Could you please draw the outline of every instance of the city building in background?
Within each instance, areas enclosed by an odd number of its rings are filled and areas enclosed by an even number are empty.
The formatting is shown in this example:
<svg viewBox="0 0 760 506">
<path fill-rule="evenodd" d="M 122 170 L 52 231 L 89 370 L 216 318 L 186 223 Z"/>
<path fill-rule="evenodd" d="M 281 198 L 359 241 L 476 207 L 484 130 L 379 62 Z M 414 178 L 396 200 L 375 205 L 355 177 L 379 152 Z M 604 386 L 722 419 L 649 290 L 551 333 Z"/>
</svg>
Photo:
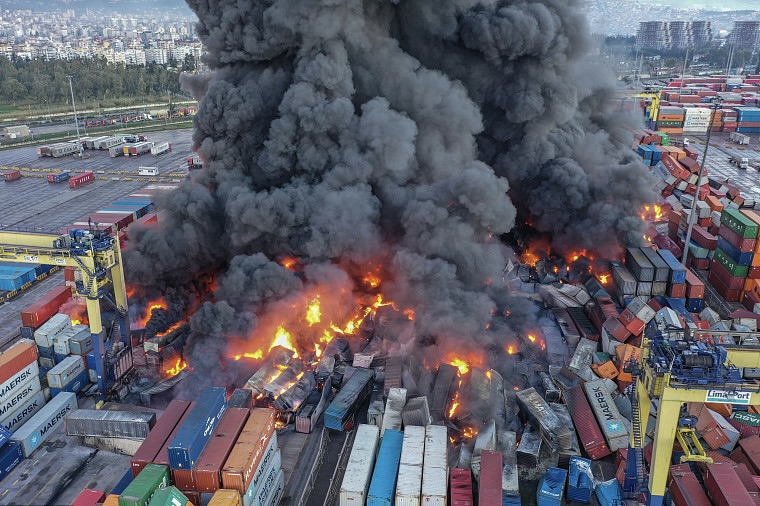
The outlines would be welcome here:
<svg viewBox="0 0 760 506">
<path fill-rule="evenodd" d="M 711 23 L 707 21 L 648 21 L 639 23 L 639 28 L 636 35 L 636 49 L 655 49 L 659 50 L 678 49 L 694 49 L 708 46 L 713 38 Z"/>
<path fill-rule="evenodd" d="M 745 49 L 755 51 L 760 50 L 760 21 L 735 21 L 733 29 L 728 38 L 728 43 L 733 45 L 737 49 Z"/>
</svg>

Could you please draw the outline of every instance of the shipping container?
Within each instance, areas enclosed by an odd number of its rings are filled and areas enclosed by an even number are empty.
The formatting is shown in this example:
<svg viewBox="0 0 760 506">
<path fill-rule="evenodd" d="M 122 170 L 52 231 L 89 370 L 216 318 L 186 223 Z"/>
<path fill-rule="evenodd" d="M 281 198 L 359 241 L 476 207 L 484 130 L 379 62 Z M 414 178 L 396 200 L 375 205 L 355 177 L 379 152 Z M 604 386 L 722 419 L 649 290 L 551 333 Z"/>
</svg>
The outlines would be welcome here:
<svg viewBox="0 0 760 506">
<path fill-rule="evenodd" d="M 562 503 L 567 471 L 559 468 L 549 467 L 539 482 L 537 493 L 537 502 L 538 506 L 558 506 Z"/>
<path fill-rule="evenodd" d="M 579 385 L 564 392 L 563 396 L 572 416 L 579 439 L 587 455 L 593 460 L 597 460 L 610 454 L 611 452 L 606 444 L 604 436 L 599 426 L 594 414 L 584 393 L 582 385 Z"/>
<path fill-rule="evenodd" d="M 422 503 L 426 506 L 446 506 L 447 492 L 448 435 L 446 427 L 441 425 L 428 425 L 425 430 L 425 440 L 422 481 Z"/>
<path fill-rule="evenodd" d="M 3 172 L 3 177 L 4 181 L 9 182 L 21 179 L 22 175 L 20 171 L 16 170 L 12 170 L 14 171 L 9 171 Z"/>
<path fill-rule="evenodd" d="M 503 467 L 502 454 L 494 451 L 483 450 L 481 454 L 481 470 L 479 484 L 479 506 L 502 506 L 502 471 Z"/>
<path fill-rule="evenodd" d="M 38 346 L 52 348 L 54 345 L 54 339 L 66 330 L 72 327 L 71 320 L 69 316 L 65 314 L 58 313 L 51 317 L 35 331 L 34 336 L 35 341 Z"/>
<path fill-rule="evenodd" d="M 169 486 L 169 471 L 166 466 L 153 464 L 148 464 L 142 470 L 119 496 L 119 506 L 148 506 L 151 498 L 158 489 Z"/>
<path fill-rule="evenodd" d="M 358 426 L 340 490 L 340 506 L 355 506 L 365 504 L 379 439 L 379 427 L 372 425 L 360 424 Z"/>
<path fill-rule="evenodd" d="M 372 390 L 372 381 L 374 377 L 374 371 L 369 369 L 358 368 L 337 394 L 325 412 L 324 419 L 325 426 L 330 429 L 342 431 L 346 425 L 352 418 L 359 406 L 367 397 Z"/>
<path fill-rule="evenodd" d="M 85 386 L 89 384 L 89 375 L 88 370 L 84 369 L 76 376 L 71 378 L 63 388 L 55 388 L 51 387 L 50 390 L 51 395 L 53 396 L 57 395 L 62 392 L 66 392 L 77 393 L 81 391 Z"/>
<path fill-rule="evenodd" d="M 395 506 L 420 506 L 423 460 L 425 441 L 425 428 L 421 426 L 406 426 L 403 435 L 402 449 L 399 464 L 395 497 L 396 497 Z"/>
<path fill-rule="evenodd" d="M 37 392 L 29 397 L 16 409 L 5 417 L 0 420 L 0 424 L 8 431 L 14 432 L 20 428 L 24 423 L 38 412 L 45 404 L 46 399 L 44 391 L 39 386 L 39 381 L 35 384 L 38 388 Z"/>
<path fill-rule="evenodd" d="M 58 286 L 52 289 L 44 296 L 21 311 L 21 317 L 22 325 L 36 329 L 57 313 L 61 305 L 70 300 L 72 296 L 71 287 L 65 286 Z M 46 344 L 40 344 L 44 346 L 49 346 Z"/>
<path fill-rule="evenodd" d="M 641 251 L 652 265 L 654 269 L 654 282 L 664 283 L 669 281 L 669 272 L 670 270 L 667 263 L 662 258 L 652 247 L 641 248 Z"/>
<path fill-rule="evenodd" d="M 27 457 L 42 443 L 49 438 L 52 433 L 61 425 L 66 414 L 77 408 L 76 394 L 65 392 L 56 396 L 47 404 L 43 407 L 13 434 L 12 440 L 17 441 L 22 443 L 24 454 Z"/>
<path fill-rule="evenodd" d="M 138 475 L 141 470 L 149 463 L 153 461 L 161 450 L 168 442 L 169 437 L 183 416 L 188 410 L 191 402 L 178 400 L 172 400 L 158 420 L 138 450 L 133 457 L 131 465 L 132 473 L 133 477 Z"/>
<path fill-rule="evenodd" d="M 716 506 L 732 506 L 746 504 L 754 504 L 754 502 L 739 478 L 736 472 L 730 464 L 718 463 L 705 465 L 704 480 L 705 485 L 713 502 Z"/>
<path fill-rule="evenodd" d="M 623 502 L 621 486 L 617 479 L 611 479 L 611 480 L 597 484 L 595 488 L 595 494 L 600 506 L 620 506 Z"/>
<path fill-rule="evenodd" d="M 12 417 L 14 413 L 32 399 L 35 395 L 41 391 L 41 387 L 39 378 L 35 376 L 22 385 L 15 388 L 11 395 L 7 396 L 0 404 L 0 419 L 6 420 Z"/>
<path fill-rule="evenodd" d="M 542 439 L 537 429 L 531 424 L 527 424 L 521 438 L 516 452 L 518 464 L 524 466 L 531 467 L 535 467 L 539 465 Z"/>
<path fill-rule="evenodd" d="M 36 378 L 39 384 L 39 367 L 37 361 L 33 361 L 20 368 L 7 380 L 0 384 L 0 405 L 4 408 L 7 401 L 17 396 L 21 389 Z M 0 409 L 0 419 L 10 412 L 6 409 Z M 7 364 L 5 367 L 15 367 Z"/>
<path fill-rule="evenodd" d="M 250 389 L 240 388 L 236 388 L 233 392 L 228 401 L 228 408 L 241 408 L 252 409 L 252 392 Z"/>
<path fill-rule="evenodd" d="M 163 153 L 171 151 L 171 145 L 167 142 L 163 142 L 161 143 L 155 143 L 150 151 L 152 155 L 157 156 Z"/>
<path fill-rule="evenodd" d="M 264 499 L 263 495 L 267 495 L 263 492 L 263 488 L 268 488 L 275 477 L 276 471 L 281 467 L 281 455 L 278 446 L 278 442 L 277 433 L 275 432 L 270 439 L 257 466 L 246 492 L 242 497 L 244 506 L 249 506 L 253 503 Z"/>
<path fill-rule="evenodd" d="M 628 269 L 638 281 L 647 282 L 653 282 L 654 280 L 655 268 L 640 248 L 627 248 L 625 256 L 625 264 Z"/>
<path fill-rule="evenodd" d="M 584 384 L 584 388 L 590 405 L 596 416 L 599 426 L 605 435 L 609 449 L 612 451 L 628 447 L 629 433 L 615 404 L 605 385 L 604 380 L 596 380 Z"/>
<path fill-rule="evenodd" d="M 535 428 L 539 429 L 542 439 L 555 450 L 563 450 L 572 447 L 572 433 L 566 428 L 543 398 L 538 393 L 533 387 L 517 392 L 516 396 L 517 402 L 520 407 L 522 412 L 526 415 Z"/>
<path fill-rule="evenodd" d="M 85 172 L 71 177 L 68 181 L 70 188 L 76 188 L 86 184 L 94 181 L 96 176 L 91 172 Z"/>
<path fill-rule="evenodd" d="M 221 488 L 221 471 L 248 419 L 249 409 L 232 407 L 227 409 L 215 431 L 213 436 L 205 448 L 192 472 L 194 487 L 190 488 L 182 487 L 186 490 L 196 490 L 200 492 L 213 492 Z"/>
<path fill-rule="evenodd" d="M 451 499 L 450 506 L 474 506 L 473 492 L 472 487 L 472 475 L 469 469 L 450 468 L 450 481 Z M 445 506 L 445 502 L 442 504 Z"/>
<path fill-rule="evenodd" d="M 668 281 L 673 284 L 684 284 L 686 276 L 686 269 L 669 250 L 663 249 L 659 249 L 658 253 L 668 266 L 670 270 L 669 279 Z"/>
<path fill-rule="evenodd" d="M 721 214 L 721 224 L 725 225 L 730 229 L 744 238 L 757 238 L 758 234 L 758 224 L 754 222 L 738 210 L 726 206 Z"/>
<path fill-rule="evenodd" d="M 242 506 L 242 502 L 240 496 L 238 492 L 234 490 L 221 489 L 216 491 L 207 506 Z"/>
<path fill-rule="evenodd" d="M 672 480 L 667 487 L 670 492 L 674 506 L 711 506 L 711 503 L 695 475 L 690 471 L 673 473 L 671 469 Z"/>
<path fill-rule="evenodd" d="M 279 470 L 274 479 L 272 484 L 268 486 L 268 492 L 266 496 L 267 498 L 254 506 L 275 506 L 279 505 L 284 492 L 284 470 Z"/>
<path fill-rule="evenodd" d="M 169 486 L 167 487 L 158 489 L 150 499 L 149 506 L 184 506 L 188 504 L 188 497 L 180 491 L 176 486 Z"/>
<path fill-rule="evenodd" d="M 0 291 L 11 291 L 20 290 L 26 285 L 36 279 L 36 275 L 35 268 L 22 265 L 15 265 L 11 266 L 0 266 Z"/>
<path fill-rule="evenodd" d="M 571 346 L 575 346 L 579 341 L 581 337 L 581 334 L 567 310 L 564 308 L 554 308 L 552 312 L 559 327 L 563 337 Z"/>
<path fill-rule="evenodd" d="M 86 488 L 77 497 L 71 505 L 72 506 L 95 506 L 101 504 L 105 500 L 106 496 L 104 492 L 99 490 L 90 489 Z"/>
<path fill-rule="evenodd" d="M 252 411 L 245 426 L 239 436 L 236 444 L 229 456 L 222 470 L 222 481 L 224 488 L 236 490 L 241 494 L 245 494 L 251 482 L 270 441 L 274 437 L 275 411 L 270 409 L 257 408 Z"/>
<path fill-rule="evenodd" d="M 0 426 L 0 448 L 6 444 L 10 439 L 12 435 L 12 434 L 9 430 L 4 427 Z"/>
<path fill-rule="evenodd" d="M 68 414 L 64 420 L 67 435 L 80 436 L 93 436 L 119 438 L 143 439 L 147 437 L 156 421 L 156 413 L 133 411 L 109 410 L 79 409 Z"/>
<path fill-rule="evenodd" d="M 574 501 L 584 503 L 590 503 L 594 485 L 594 479 L 591 467 L 592 464 L 590 460 L 578 457 L 571 457 L 569 464 L 568 476 L 567 501 Z"/>
<path fill-rule="evenodd" d="M 124 473 L 120 479 L 112 489 L 110 494 L 121 494 L 133 480 L 132 472 L 131 468 Z"/>
<path fill-rule="evenodd" d="M 172 431 L 170 435 L 155 457 L 153 463 L 169 467 L 168 447 L 182 426 L 184 422 L 189 416 L 192 409 L 195 405 L 195 401 L 192 401 L 187 411 L 186 410 L 179 421 Z"/>
<path fill-rule="evenodd" d="M 383 436 L 374 470 L 372 476 L 368 493 L 367 506 L 392 506 L 394 502 L 394 495 L 399 464 L 403 440 L 403 432 L 387 429 Z"/>
<path fill-rule="evenodd" d="M 209 387 L 203 392 L 186 420 L 169 446 L 168 451 L 169 460 L 171 469 L 192 469 L 201 453 L 209 440 L 222 417 L 227 406 L 226 388 L 220 387 Z"/>
<path fill-rule="evenodd" d="M 566 310 L 572 319 L 582 338 L 589 340 L 598 342 L 600 339 L 600 335 L 599 330 L 596 329 L 588 317 L 581 308 L 568 307 Z"/>
<path fill-rule="evenodd" d="M 82 372 L 86 372 L 85 362 L 82 356 L 68 356 L 47 373 L 47 380 L 50 387 L 62 389 L 69 385 L 73 379 L 78 377 Z"/>
</svg>

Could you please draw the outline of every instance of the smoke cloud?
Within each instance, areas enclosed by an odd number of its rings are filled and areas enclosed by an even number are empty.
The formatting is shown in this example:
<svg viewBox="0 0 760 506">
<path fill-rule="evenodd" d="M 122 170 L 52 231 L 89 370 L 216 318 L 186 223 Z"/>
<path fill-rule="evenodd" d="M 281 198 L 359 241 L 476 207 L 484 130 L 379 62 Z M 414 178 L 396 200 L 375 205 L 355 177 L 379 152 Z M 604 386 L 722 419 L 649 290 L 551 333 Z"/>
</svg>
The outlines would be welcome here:
<svg viewBox="0 0 760 506">
<path fill-rule="evenodd" d="M 209 75 L 183 77 L 183 86 L 201 100 L 192 140 L 206 167 L 166 200 L 167 219 L 157 228 L 138 231 L 125 254 L 130 282 L 169 288 L 187 283 L 202 273 L 217 273 L 216 302 L 206 304 L 193 316 L 190 361 L 195 370 L 218 371 L 226 337 L 256 334 L 258 314 L 317 285 L 360 291 L 359 276 L 371 266 L 382 266 L 384 295 L 404 308 L 414 308 L 417 336 L 434 336 L 437 345 L 460 348 L 463 340 L 483 345 L 496 339 L 486 326 L 512 303 L 498 282 L 507 262 L 506 249 L 499 241 L 520 219 L 551 235 L 555 247 L 600 250 L 612 244 L 638 242 L 641 226 L 634 212 L 651 199 L 642 168 L 630 151 L 625 133 L 605 111 L 603 102 L 610 97 L 611 84 L 603 70 L 584 61 L 590 44 L 581 0 L 492 1 L 458 0 L 285 0 L 187 0 L 199 19 L 198 32 L 208 51 Z M 298 274 L 279 265 L 288 256 L 306 267 Z"/>
</svg>

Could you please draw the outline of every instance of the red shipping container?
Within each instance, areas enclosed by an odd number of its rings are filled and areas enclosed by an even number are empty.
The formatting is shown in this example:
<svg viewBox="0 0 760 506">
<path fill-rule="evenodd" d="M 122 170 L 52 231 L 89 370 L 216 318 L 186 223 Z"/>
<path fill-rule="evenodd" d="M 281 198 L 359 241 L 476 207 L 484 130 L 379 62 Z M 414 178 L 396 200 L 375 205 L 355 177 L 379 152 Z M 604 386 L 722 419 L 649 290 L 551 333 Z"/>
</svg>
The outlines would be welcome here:
<svg viewBox="0 0 760 506">
<path fill-rule="evenodd" d="M 690 257 L 689 259 L 691 267 L 697 270 L 705 270 L 709 269 L 710 263 L 710 258 L 696 258 Z"/>
<path fill-rule="evenodd" d="M 91 172 L 87 172 L 73 176 L 68 180 L 70 188 L 76 188 L 83 185 L 95 180 L 94 174 Z"/>
<path fill-rule="evenodd" d="M 630 310 L 626 309 L 621 312 L 618 318 L 620 322 L 624 324 L 625 325 L 627 325 L 633 321 L 636 317 Z"/>
<path fill-rule="evenodd" d="M 481 454 L 481 471 L 479 483 L 479 506 L 502 506 L 502 454 L 498 452 L 483 450 Z"/>
<path fill-rule="evenodd" d="M 756 245 L 756 239 L 747 239 L 743 238 L 738 234 L 730 229 L 722 223 L 719 230 L 719 235 L 733 246 L 743 252 L 753 252 Z"/>
<path fill-rule="evenodd" d="M 739 442 L 739 446 L 752 465 L 752 472 L 756 475 L 760 475 L 760 436 L 754 435 L 747 438 L 741 439 Z"/>
<path fill-rule="evenodd" d="M 730 439 L 718 422 L 717 417 L 722 416 L 709 409 L 702 409 L 699 415 L 696 427 L 697 432 L 712 449 L 716 450 L 725 445 L 730 443 Z"/>
<path fill-rule="evenodd" d="M 715 276 L 727 289 L 734 290 L 742 290 L 745 282 L 745 278 L 732 276 L 730 272 L 718 262 L 713 260 L 710 267 L 710 274 Z"/>
<path fill-rule="evenodd" d="M 697 225 L 703 228 L 709 227 L 712 223 L 712 219 L 710 218 L 698 218 L 697 221 Z"/>
<path fill-rule="evenodd" d="M 148 435 L 138 449 L 131 462 L 133 477 L 136 477 L 139 473 L 147 464 L 152 463 L 165 444 L 183 416 L 188 411 L 191 404 L 189 401 L 173 400 L 169 404 Z"/>
<path fill-rule="evenodd" d="M 754 311 L 755 305 L 756 304 L 760 303 L 760 300 L 751 292 L 744 292 L 742 296 L 742 300 L 741 302 L 745 309 L 749 311 Z"/>
<path fill-rule="evenodd" d="M 20 172 L 21 171 L 15 170 L 13 171 L 5 172 L 3 173 L 3 177 L 4 181 L 8 182 L 20 179 L 22 176 Z"/>
<path fill-rule="evenodd" d="M 180 490 L 187 498 L 189 502 L 193 505 L 198 506 L 202 504 L 202 500 L 200 495 L 198 492 L 194 491 L 190 491 Z"/>
<path fill-rule="evenodd" d="M 676 473 L 668 487 L 672 497 L 674 506 L 711 506 L 711 503 L 695 475 L 691 472 L 687 473 Z"/>
<path fill-rule="evenodd" d="M 690 270 L 686 270 L 686 286 L 687 284 L 686 297 L 689 298 L 695 298 L 700 299 L 704 298 L 705 290 L 705 284 Z"/>
<path fill-rule="evenodd" d="M 26 339 L 20 339 L 4 352 L 0 356 L 0 384 L 4 383 L 10 379 L 25 367 L 38 359 L 36 344 L 32 340 Z"/>
<path fill-rule="evenodd" d="M 68 267 L 64 267 L 64 280 L 67 281 L 76 281 L 76 270 L 78 270 L 74 267 L 70 267 L 66 266 Z"/>
<path fill-rule="evenodd" d="M 95 506 L 103 502 L 106 496 L 104 492 L 96 490 L 90 489 L 84 489 L 77 497 L 72 503 L 71 506 Z"/>
<path fill-rule="evenodd" d="M 610 455 L 611 452 L 606 444 L 604 436 L 592 411 L 581 385 L 577 386 L 564 392 L 563 396 L 570 412 L 575 425 L 577 434 L 586 453 L 591 460 L 597 460 Z"/>
<path fill-rule="evenodd" d="M 192 410 L 192 409 L 196 402 L 191 402 L 188 408 L 184 413 L 179 421 L 173 429 L 163 445 L 158 452 L 153 460 L 153 464 L 163 465 L 169 468 L 168 451 L 168 447 L 171 442 Z M 133 465 L 133 471 L 134 469 L 134 463 Z"/>
<path fill-rule="evenodd" d="M 61 305 L 72 298 L 72 294 L 70 286 L 57 286 L 40 299 L 21 311 L 21 320 L 23 326 L 37 328 L 55 314 L 57 313 Z"/>
<path fill-rule="evenodd" d="M 450 468 L 450 483 L 451 497 L 450 506 L 473 506 L 474 504 L 472 486 L 472 478 L 471 471 L 468 469 Z"/>
<path fill-rule="evenodd" d="M 604 322 L 603 326 L 611 336 L 619 342 L 623 342 L 630 337 L 630 332 L 625 328 L 624 324 L 619 321 L 617 317 L 611 317 Z"/>
<path fill-rule="evenodd" d="M 702 247 L 707 249 L 712 250 L 716 249 L 718 241 L 716 237 L 708 232 L 705 228 L 699 225 L 695 225 L 692 229 L 692 234 L 691 239 L 697 244 Z M 708 228 L 710 225 L 708 222 Z"/>
<path fill-rule="evenodd" d="M 753 480 L 752 475 L 749 471 L 749 466 L 744 463 L 736 463 L 733 467 L 735 471 L 745 487 L 747 491 L 751 493 L 760 491 L 760 490 Z"/>
<path fill-rule="evenodd" d="M 248 418 L 250 410 L 241 408 L 228 408 L 218 425 L 211 439 L 201 454 L 193 471 L 193 478 L 194 486 L 186 488 L 204 492 L 213 492 L 221 488 L 221 470 Z"/>
<path fill-rule="evenodd" d="M 630 332 L 632 336 L 638 336 L 642 334 L 646 325 L 643 321 L 635 317 L 634 319 L 624 327 Z"/>
<path fill-rule="evenodd" d="M 707 464 L 704 479 L 706 487 L 713 501 L 716 506 L 731 506 L 755 504 L 739 478 L 732 466 L 727 464 L 715 463 L 713 464 Z"/>
<path fill-rule="evenodd" d="M 760 279 L 760 266 L 750 266 L 747 277 L 749 279 Z"/>
<path fill-rule="evenodd" d="M 715 273 L 716 272 L 711 270 L 708 280 L 718 293 L 728 302 L 739 302 L 741 297 L 741 290 L 731 289 L 726 286 L 718 277 Z"/>
<path fill-rule="evenodd" d="M 196 488 L 192 469 L 175 469 L 170 471 L 173 485 L 181 490 L 195 490 Z"/>
<path fill-rule="evenodd" d="M 669 284 L 668 286 L 667 293 L 669 297 L 678 298 L 684 298 L 686 295 L 686 284 Z"/>
<path fill-rule="evenodd" d="M 742 464 L 746 465 L 748 470 L 753 468 L 750 460 L 748 459 L 739 446 L 737 446 L 732 452 L 728 454 L 727 458 L 728 458 L 736 464 Z"/>
</svg>

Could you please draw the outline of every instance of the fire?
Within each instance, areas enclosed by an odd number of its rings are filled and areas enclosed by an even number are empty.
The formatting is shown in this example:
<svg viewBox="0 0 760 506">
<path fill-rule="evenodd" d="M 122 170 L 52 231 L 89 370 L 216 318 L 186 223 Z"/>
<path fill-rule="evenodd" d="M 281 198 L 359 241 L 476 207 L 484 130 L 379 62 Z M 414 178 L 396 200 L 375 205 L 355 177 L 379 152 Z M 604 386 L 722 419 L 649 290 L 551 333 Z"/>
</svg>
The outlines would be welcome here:
<svg viewBox="0 0 760 506">
<path fill-rule="evenodd" d="M 320 302 L 318 297 L 311 301 L 308 307 L 306 314 L 306 320 L 310 327 L 321 321 L 321 317 Z"/>
<path fill-rule="evenodd" d="M 607 285 L 609 282 L 610 275 L 606 274 L 604 274 L 598 276 L 600 283 L 604 285 Z"/>
<path fill-rule="evenodd" d="M 594 258 L 590 256 L 585 249 L 578 252 L 572 252 L 569 258 L 571 263 L 577 261 L 581 256 L 586 257 L 592 260 Z"/>
<path fill-rule="evenodd" d="M 462 436 L 465 438 L 470 439 L 478 435 L 478 431 L 471 427 L 464 427 L 462 431 Z"/>
<path fill-rule="evenodd" d="M 521 257 L 521 262 L 529 265 L 535 267 L 539 259 L 537 255 L 530 251 L 526 251 Z"/>
<path fill-rule="evenodd" d="M 535 344 L 537 344 L 540 346 L 542 350 L 546 350 L 546 345 L 543 339 L 537 337 L 536 335 L 532 334 L 528 334 L 527 336 L 530 341 Z"/>
<path fill-rule="evenodd" d="M 295 271 L 297 266 L 297 261 L 295 258 L 289 257 L 284 257 L 280 262 L 281 265 L 287 269 L 293 271 Z"/>
<path fill-rule="evenodd" d="M 513 386 L 513 390 L 515 391 L 519 391 L 519 387 L 517 386 Z"/>
<path fill-rule="evenodd" d="M 279 325 L 275 333 L 275 338 L 269 347 L 269 351 L 276 346 L 281 346 L 288 349 L 294 351 L 294 358 L 298 356 L 297 349 L 295 345 L 289 332 L 281 325 Z"/>
<path fill-rule="evenodd" d="M 653 206 L 645 205 L 639 215 L 643 221 L 661 221 L 664 217 L 664 210 L 660 205 L 654 204 Z"/>
<path fill-rule="evenodd" d="M 233 358 L 237 361 L 241 359 L 242 358 L 246 358 L 258 360 L 262 358 L 263 358 L 263 351 L 264 350 L 260 349 L 255 352 L 251 353 L 246 353 L 239 355 L 237 355 Z"/>
<path fill-rule="evenodd" d="M 448 413 L 448 418 L 450 419 L 455 415 L 456 411 L 459 406 L 459 392 L 457 392 L 452 400 L 452 403 Z"/>
<path fill-rule="evenodd" d="M 185 322 L 180 321 L 171 326 L 170 328 L 163 332 L 156 334 L 159 337 L 167 335 L 176 330 Z"/>
<path fill-rule="evenodd" d="M 362 282 L 369 287 L 374 289 L 380 286 L 382 280 L 375 274 L 370 272 L 362 278 Z"/>
<path fill-rule="evenodd" d="M 80 319 L 76 318 L 71 318 L 71 321 L 72 325 L 78 325 L 82 323 L 82 321 Z"/>
<path fill-rule="evenodd" d="M 528 336 L 527 336 L 530 341 L 534 343 L 536 342 L 536 336 L 532 335 L 533 334 L 528 334 Z"/>
<path fill-rule="evenodd" d="M 319 345 L 319 343 L 314 343 L 315 349 L 315 354 L 317 358 L 320 358 L 322 353 L 322 351 Z"/>
<path fill-rule="evenodd" d="M 458 368 L 460 374 L 466 374 L 469 370 L 469 365 L 463 360 L 459 358 L 455 358 L 449 361 L 450 365 L 454 366 Z"/>
<path fill-rule="evenodd" d="M 415 318 L 416 314 L 414 310 L 412 309 L 407 309 L 402 312 L 407 316 L 408 319 L 413 321 Z"/>
<path fill-rule="evenodd" d="M 517 351 L 516 347 L 512 345 L 508 345 L 506 349 L 507 353 L 511 355 L 515 354 Z"/>
<path fill-rule="evenodd" d="M 187 367 L 188 365 L 186 361 L 181 360 L 181 358 L 177 358 L 175 363 L 172 368 L 166 369 L 166 373 L 171 377 L 174 377 Z"/>
<path fill-rule="evenodd" d="M 159 299 L 149 302 L 148 306 L 144 317 L 137 322 L 139 327 L 145 327 L 150 320 L 152 316 L 153 311 L 157 309 L 168 309 L 167 304 L 163 300 Z"/>
</svg>

